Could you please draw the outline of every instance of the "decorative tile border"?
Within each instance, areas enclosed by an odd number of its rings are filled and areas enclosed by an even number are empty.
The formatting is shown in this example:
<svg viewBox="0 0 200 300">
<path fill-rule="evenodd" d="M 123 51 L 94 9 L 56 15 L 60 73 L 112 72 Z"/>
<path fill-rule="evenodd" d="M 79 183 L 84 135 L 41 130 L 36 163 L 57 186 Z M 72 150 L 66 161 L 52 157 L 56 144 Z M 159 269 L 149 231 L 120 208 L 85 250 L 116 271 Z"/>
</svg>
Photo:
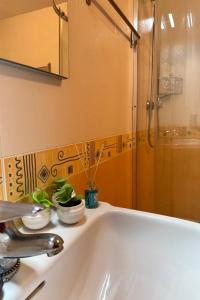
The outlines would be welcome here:
<svg viewBox="0 0 200 300">
<path fill-rule="evenodd" d="M 88 168 L 88 161 L 91 166 L 93 166 L 98 162 L 101 149 L 103 149 L 103 153 L 100 159 L 100 164 L 101 164 L 131 149 L 135 145 L 134 141 L 135 141 L 131 134 L 123 134 L 125 135 L 120 135 L 97 140 L 89 141 L 88 142 L 65 146 L 27 154 L 4 158 L 4 159 L 6 194 L 9 201 L 14 201 L 33 191 L 36 186 L 39 187 L 44 188 L 51 184 L 57 178 L 61 177 L 68 178 L 84 171 L 84 168 Z"/>
<path fill-rule="evenodd" d="M 3 170 L 2 165 L 3 161 L 4 160 L 0 159 L 0 199 L 4 199 L 4 195 L 3 180 Z"/>
<path fill-rule="evenodd" d="M 198 125 L 196 128 L 194 127 L 180 126 L 172 125 L 171 123 L 171 125 L 163 127 L 160 128 L 159 133 L 159 137 L 162 138 L 176 138 L 180 137 L 185 138 L 200 138 L 200 131 Z"/>
<path fill-rule="evenodd" d="M 21 156 L 17 156 L 15 157 L 7 158 L 4 160 L 5 174 L 5 181 L 6 185 L 7 197 L 9 199 L 16 197 L 18 198 L 22 196 L 26 193 L 25 188 L 25 175 L 23 161 L 23 157 Z"/>
</svg>

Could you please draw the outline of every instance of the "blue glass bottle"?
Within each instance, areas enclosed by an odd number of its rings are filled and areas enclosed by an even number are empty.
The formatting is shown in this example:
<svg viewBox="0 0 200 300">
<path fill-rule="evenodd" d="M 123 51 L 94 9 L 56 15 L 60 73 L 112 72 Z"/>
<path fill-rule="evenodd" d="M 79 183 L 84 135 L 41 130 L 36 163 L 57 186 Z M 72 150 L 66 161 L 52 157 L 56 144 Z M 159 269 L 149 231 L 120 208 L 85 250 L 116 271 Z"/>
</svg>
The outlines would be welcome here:
<svg viewBox="0 0 200 300">
<path fill-rule="evenodd" d="M 94 188 L 89 188 L 85 190 L 85 204 L 86 208 L 97 208 L 99 204 L 98 201 L 97 196 L 98 198 L 98 190 Z"/>
</svg>

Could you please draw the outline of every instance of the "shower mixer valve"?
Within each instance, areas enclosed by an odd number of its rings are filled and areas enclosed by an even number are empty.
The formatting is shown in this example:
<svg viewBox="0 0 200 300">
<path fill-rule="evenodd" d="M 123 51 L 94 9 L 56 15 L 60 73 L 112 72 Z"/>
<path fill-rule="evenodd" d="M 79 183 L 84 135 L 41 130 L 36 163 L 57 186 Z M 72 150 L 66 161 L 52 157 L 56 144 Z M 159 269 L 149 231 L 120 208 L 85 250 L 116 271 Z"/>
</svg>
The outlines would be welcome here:
<svg viewBox="0 0 200 300">
<path fill-rule="evenodd" d="M 150 100 L 147 100 L 146 105 L 146 107 L 147 111 L 154 110 L 155 106 L 154 102 Z"/>
</svg>

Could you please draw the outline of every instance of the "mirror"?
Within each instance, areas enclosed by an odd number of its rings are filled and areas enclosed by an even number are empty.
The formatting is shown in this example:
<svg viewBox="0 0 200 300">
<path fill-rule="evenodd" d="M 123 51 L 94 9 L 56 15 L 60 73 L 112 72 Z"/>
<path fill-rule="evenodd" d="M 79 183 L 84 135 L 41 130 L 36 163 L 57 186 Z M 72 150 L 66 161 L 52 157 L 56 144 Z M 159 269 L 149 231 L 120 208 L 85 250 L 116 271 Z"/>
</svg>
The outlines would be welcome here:
<svg viewBox="0 0 200 300">
<path fill-rule="evenodd" d="M 0 40 L 1 44 L 0 51 L 0 61 L 17 64 L 23 67 L 28 67 L 41 72 L 46 72 L 60 77 L 67 78 L 69 73 L 68 66 L 68 33 L 67 0 L 36 0 L 32 1 L 22 0 L 17 0 L 13 1 L 9 0 L 0 0 Z"/>
</svg>

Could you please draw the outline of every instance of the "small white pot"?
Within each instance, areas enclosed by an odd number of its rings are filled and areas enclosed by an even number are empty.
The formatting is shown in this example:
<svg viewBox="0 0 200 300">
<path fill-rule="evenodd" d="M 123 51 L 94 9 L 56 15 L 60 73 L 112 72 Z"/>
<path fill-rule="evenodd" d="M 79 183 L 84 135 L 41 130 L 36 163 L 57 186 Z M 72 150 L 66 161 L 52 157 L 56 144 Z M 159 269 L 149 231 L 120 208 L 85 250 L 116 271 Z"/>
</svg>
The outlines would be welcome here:
<svg viewBox="0 0 200 300">
<path fill-rule="evenodd" d="M 74 224 L 78 222 L 83 218 L 85 209 L 85 204 L 83 199 L 80 204 L 75 206 L 69 207 L 64 207 L 60 205 L 57 206 L 57 213 L 59 218 L 63 223 L 70 224 Z"/>
<path fill-rule="evenodd" d="M 39 212 L 34 215 L 30 215 L 28 216 L 22 217 L 22 221 L 25 226 L 30 229 L 34 229 L 35 230 L 44 228 L 50 222 L 51 216 L 51 209 L 49 208 L 47 208 Z"/>
</svg>

